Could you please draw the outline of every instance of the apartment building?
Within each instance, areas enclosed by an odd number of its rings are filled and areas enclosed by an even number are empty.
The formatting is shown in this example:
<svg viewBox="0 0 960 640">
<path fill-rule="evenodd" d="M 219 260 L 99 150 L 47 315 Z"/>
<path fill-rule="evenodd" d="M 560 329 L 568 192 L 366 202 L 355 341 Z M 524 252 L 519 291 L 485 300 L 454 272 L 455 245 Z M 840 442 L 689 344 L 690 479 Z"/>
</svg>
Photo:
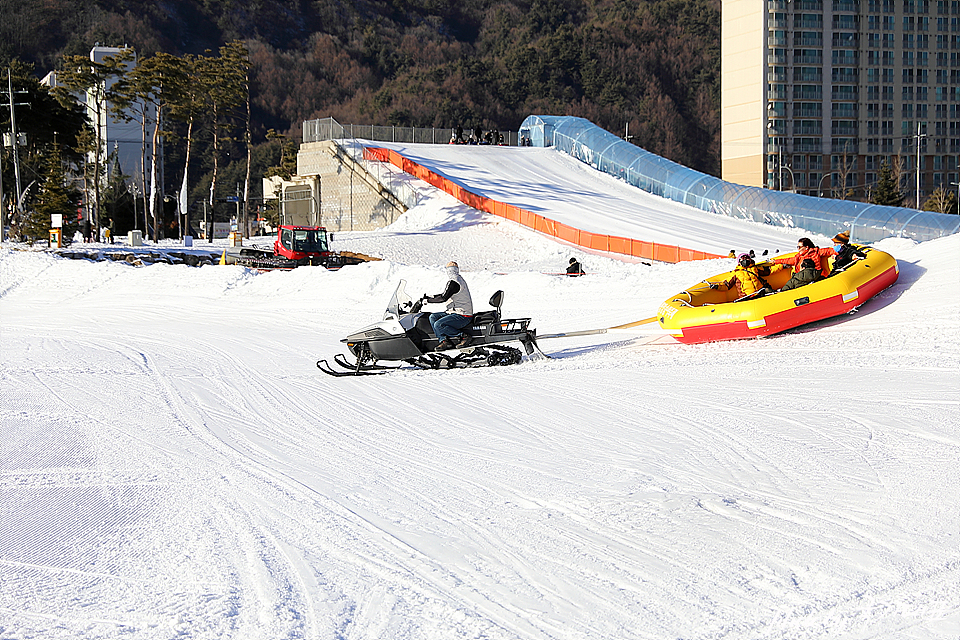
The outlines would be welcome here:
<svg viewBox="0 0 960 640">
<path fill-rule="evenodd" d="M 892 166 L 900 178 L 906 205 L 922 204 L 938 186 L 955 193 L 960 176 L 960 0 L 722 0 L 721 87 L 722 179 L 736 183 L 827 197 L 868 200 L 884 160 Z"/>
</svg>

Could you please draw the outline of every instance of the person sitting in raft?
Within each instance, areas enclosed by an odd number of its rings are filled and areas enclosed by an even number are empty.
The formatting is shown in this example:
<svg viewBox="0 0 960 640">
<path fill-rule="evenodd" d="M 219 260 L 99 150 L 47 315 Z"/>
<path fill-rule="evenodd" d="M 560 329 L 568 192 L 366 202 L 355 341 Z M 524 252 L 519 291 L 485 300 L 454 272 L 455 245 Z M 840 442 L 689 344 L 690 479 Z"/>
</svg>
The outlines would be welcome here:
<svg viewBox="0 0 960 640">
<path fill-rule="evenodd" d="M 724 282 L 710 283 L 710 288 L 725 291 L 737 286 L 738 294 L 738 300 L 748 297 L 760 297 L 769 293 L 774 293 L 773 288 L 762 278 L 787 267 L 780 264 L 769 266 L 758 267 L 749 254 L 743 253 L 738 258 L 738 265 L 735 269 L 730 279 Z"/>
<path fill-rule="evenodd" d="M 812 259 L 808 258 L 801 262 L 801 270 L 794 273 L 779 291 L 785 291 L 797 288 L 823 279 L 823 276 Z"/>
<path fill-rule="evenodd" d="M 834 259 L 832 268 L 831 275 L 843 270 L 857 259 L 866 257 L 866 253 L 854 246 L 849 244 L 849 233 L 845 231 L 839 233 L 833 238 L 834 248 L 837 254 Z"/>
<path fill-rule="evenodd" d="M 792 255 L 772 259 L 774 263 L 791 266 L 795 273 L 801 269 L 800 265 L 804 259 L 812 259 L 823 276 L 826 277 L 830 271 L 829 262 L 825 259 L 838 253 L 832 248 L 817 248 L 809 238 L 804 237 L 798 240 L 797 252 Z"/>
</svg>

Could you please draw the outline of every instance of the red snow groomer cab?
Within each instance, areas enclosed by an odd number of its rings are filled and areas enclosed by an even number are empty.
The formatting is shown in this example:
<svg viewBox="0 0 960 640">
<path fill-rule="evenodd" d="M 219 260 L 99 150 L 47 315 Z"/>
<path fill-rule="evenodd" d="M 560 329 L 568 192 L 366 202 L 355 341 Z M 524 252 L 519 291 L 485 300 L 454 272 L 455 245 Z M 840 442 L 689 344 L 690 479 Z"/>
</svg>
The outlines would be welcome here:
<svg viewBox="0 0 960 640">
<path fill-rule="evenodd" d="M 329 266 L 334 256 L 329 250 L 327 231 L 324 227 L 283 225 L 278 230 L 278 236 L 274 243 L 274 256 L 297 262 L 300 265 L 316 265 Z"/>
<path fill-rule="evenodd" d="M 344 264 L 339 255 L 330 251 L 327 232 L 324 227 L 283 225 L 278 228 L 272 251 L 255 246 L 241 248 L 237 251 L 228 251 L 227 262 L 258 269 L 290 269 L 302 266 L 322 266 L 330 268 L 338 268 Z"/>
<path fill-rule="evenodd" d="M 301 266 L 321 266 L 331 269 L 338 269 L 343 266 L 359 264 L 366 261 L 379 259 L 361 254 L 349 252 L 334 252 L 329 249 L 329 237 L 324 227 L 312 226 L 283 225 L 278 228 L 272 251 L 255 246 L 226 251 L 224 256 L 226 264 L 236 264 L 260 270 L 291 269 Z"/>
</svg>

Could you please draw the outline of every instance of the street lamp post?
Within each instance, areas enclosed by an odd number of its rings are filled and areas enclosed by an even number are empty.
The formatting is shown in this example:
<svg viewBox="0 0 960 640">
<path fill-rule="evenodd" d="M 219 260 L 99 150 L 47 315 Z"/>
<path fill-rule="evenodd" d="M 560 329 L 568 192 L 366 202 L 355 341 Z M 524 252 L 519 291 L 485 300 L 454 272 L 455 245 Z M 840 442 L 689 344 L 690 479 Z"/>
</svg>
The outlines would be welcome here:
<svg viewBox="0 0 960 640">
<path fill-rule="evenodd" d="M 828 172 L 822 176 L 819 182 L 817 191 L 818 193 L 818 197 L 823 197 L 821 188 L 822 186 L 823 180 L 828 177 L 833 175 L 836 172 Z"/>
</svg>

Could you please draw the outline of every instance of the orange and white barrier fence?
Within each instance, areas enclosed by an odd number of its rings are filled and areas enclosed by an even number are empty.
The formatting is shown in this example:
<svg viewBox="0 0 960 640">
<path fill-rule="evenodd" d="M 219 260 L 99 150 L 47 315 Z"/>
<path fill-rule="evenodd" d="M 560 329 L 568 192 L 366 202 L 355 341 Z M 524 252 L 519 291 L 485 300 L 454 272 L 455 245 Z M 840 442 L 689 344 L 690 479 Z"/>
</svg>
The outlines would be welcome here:
<svg viewBox="0 0 960 640">
<path fill-rule="evenodd" d="M 391 163 L 405 172 L 425 181 L 451 195 L 469 206 L 518 223 L 536 231 L 585 248 L 671 263 L 686 261 L 720 258 L 725 256 L 676 246 L 584 231 L 517 207 L 475 194 L 446 178 L 390 149 L 370 147 L 365 147 L 363 151 L 364 159 Z"/>
</svg>

